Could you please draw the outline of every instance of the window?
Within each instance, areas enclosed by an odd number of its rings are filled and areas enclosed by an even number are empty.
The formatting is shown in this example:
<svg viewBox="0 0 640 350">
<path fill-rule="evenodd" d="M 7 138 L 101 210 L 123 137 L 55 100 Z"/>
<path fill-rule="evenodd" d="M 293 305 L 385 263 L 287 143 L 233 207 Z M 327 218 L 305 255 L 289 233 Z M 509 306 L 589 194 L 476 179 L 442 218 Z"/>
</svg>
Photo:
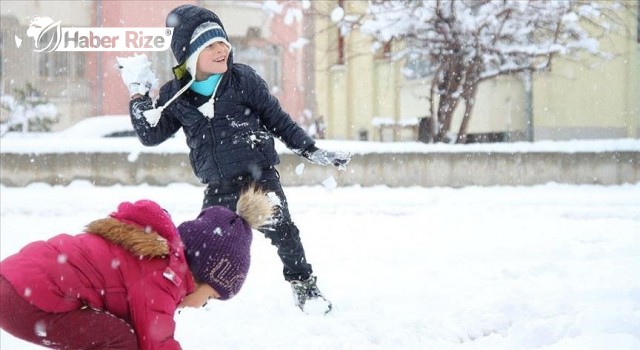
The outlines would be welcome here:
<svg viewBox="0 0 640 350">
<path fill-rule="evenodd" d="M 434 72 L 435 67 L 424 57 L 413 57 L 409 56 L 406 61 L 404 68 L 404 74 L 407 80 L 416 80 L 426 78 L 432 75 Z"/>
<path fill-rule="evenodd" d="M 272 45 L 262 41 L 258 42 L 252 40 L 251 46 L 247 41 L 240 38 L 232 38 L 233 46 L 233 57 L 234 62 L 243 63 L 252 67 L 267 83 L 271 87 L 276 87 L 281 85 L 282 73 L 282 48 L 278 46 Z"/>
<path fill-rule="evenodd" d="M 338 26 L 337 31 L 337 46 L 338 44 L 337 51 L 337 65 L 341 65 L 345 64 L 345 43 L 344 38 L 341 32 L 341 30 Z M 337 5 L 343 9 L 344 9 L 345 5 L 345 1 L 343 0 L 339 0 Z"/>
<path fill-rule="evenodd" d="M 4 76 L 4 50 L 0 50 L 0 76 Z M 4 38 L 5 36 L 3 32 L 0 32 L 0 47 L 4 48 Z"/>
<path fill-rule="evenodd" d="M 387 41 L 383 46 L 382 51 L 385 57 L 387 57 L 390 55 L 392 46 L 391 45 L 391 41 Z"/>
<path fill-rule="evenodd" d="M 80 78 L 84 76 L 85 70 L 85 55 L 81 52 L 57 52 L 42 53 L 38 53 L 38 72 L 40 77 L 59 77 Z"/>
<path fill-rule="evenodd" d="M 7 71 L 11 64 L 17 62 L 23 62 L 18 55 L 20 51 L 15 42 L 15 39 L 17 35 L 22 33 L 22 29 L 19 25 L 17 18 L 10 16 L 1 16 L 0 22 L 2 25 L 0 29 L 0 76 L 4 76 L 8 74 Z"/>
<path fill-rule="evenodd" d="M 85 56 L 83 52 L 57 51 L 53 51 L 51 52 L 43 52 L 37 53 L 38 61 L 38 73 L 40 77 L 53 78 L 70 78 L 83 77 L 85 72 Z M 42 42 L 50 42 L 54 33 L 45 33 Z"/>
<path fill-rule="evenodd" d="M 392 47 L 392 45 L 391 41 L 386 41 L 388 42 L 383 43 L 381 47 L 377 50 L 376 49 L 376 53 L 375 57 L 378 59 L 386 59 L 390 57 L 391 57 Z"/>
<path fill-rule="evenodd" d="M 416 48 L 415 51 L 411 52 L 407 55 L 403 73 L 408 80 L 414 80 L 426 78 L 434 74 L 437 67 L 429 59 L 429 57 L 424 55 L 419 42 L 418 44 L 415 39 L 408 38 L 406 41 L 407 48 Z"/>
<path fill-rule="evenodd" d="M 147 52 L 146 53 L 152 63 L 154 67 L 159 67 L 155 69 L 156 77 L 159 83 L 165 82 L 170 80 L 174 78 L 173 72 L 171 68 L 177 65 L 177 63 L 171 49 L 163 51 Z"/>
</svg>

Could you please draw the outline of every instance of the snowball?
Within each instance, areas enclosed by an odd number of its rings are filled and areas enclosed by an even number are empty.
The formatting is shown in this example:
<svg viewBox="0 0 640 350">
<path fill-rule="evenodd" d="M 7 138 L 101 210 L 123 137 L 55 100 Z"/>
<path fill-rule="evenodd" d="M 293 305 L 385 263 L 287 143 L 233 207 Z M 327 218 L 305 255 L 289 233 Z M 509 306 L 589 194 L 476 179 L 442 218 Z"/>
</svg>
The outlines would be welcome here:
<svg viewBox="0 0 640 350">
<path fill-rule="evenodd" d="M 126 86 L 129 86 L 136 83 L 143 87 L 145 86 L 156 87 L 158 83 L 155 73 L 151 68 L 151 63 L 146 54 L 141 54 L 128 57 L 116 57 L 117 62 L 121 72 L 121 76 Z"/>
<path fill-rule="evenodd" d="M 330 178 L 325 179 L 322 183 L 325 189 L 329 192 L 333 191 L 337 186 L 337 183 L 333 176 L 328 177 Z"/>
</svg>

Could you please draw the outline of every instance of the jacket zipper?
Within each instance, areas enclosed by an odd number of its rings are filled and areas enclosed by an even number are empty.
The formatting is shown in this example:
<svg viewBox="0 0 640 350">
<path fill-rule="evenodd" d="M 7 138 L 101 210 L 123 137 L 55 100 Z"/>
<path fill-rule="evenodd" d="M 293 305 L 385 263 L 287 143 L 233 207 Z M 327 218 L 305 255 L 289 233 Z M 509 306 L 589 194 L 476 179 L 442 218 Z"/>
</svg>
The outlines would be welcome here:
<svg viewBox="0 0 640 350">
<path fill-rule="evenodd" d="M 213 129 L 213 122 L 212 122 L 215 117 L 215 107 L 216 95 L 218 88 L 222 83 L 222 81 L 226 76 L 226 74 L 223 74 L 218 83 L 214 89 L 212 96 L 211 103 L 213 103 L 213 115 L 211 118 L 207 118 L 208 120 L 208 126 L 211 138 L 212 138 L 212 147 L 211 151 L 213 159 L 219 174 L 221 180 L 224 178 L 220 163 L 217 157 L 215 150 L 216 139 L 214 130 Z"/>
</svg>

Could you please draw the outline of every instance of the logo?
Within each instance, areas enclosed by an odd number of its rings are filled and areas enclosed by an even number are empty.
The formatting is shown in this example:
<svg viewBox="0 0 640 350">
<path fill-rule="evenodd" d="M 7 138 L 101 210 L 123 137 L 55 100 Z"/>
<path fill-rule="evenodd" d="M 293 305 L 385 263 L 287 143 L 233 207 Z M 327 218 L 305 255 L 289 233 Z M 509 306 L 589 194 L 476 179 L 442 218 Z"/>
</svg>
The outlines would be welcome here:
<svg viewBox="0 0 640 350">
<path fill-rule="evenodd" d="M 71 51 L 163 51 L 169 49 L 174 28 L 148 27 L 125 28 L 117 27 L 88 27 L 84 28 L 62 27 L 60 21 L 55 21 L 48 17 L 36 17 L 31 21 L 26 35 L 34 40 L 34 52 Z M 16 36 L 16 43 L 19 48 L 21 40 Z"/>
</svg>

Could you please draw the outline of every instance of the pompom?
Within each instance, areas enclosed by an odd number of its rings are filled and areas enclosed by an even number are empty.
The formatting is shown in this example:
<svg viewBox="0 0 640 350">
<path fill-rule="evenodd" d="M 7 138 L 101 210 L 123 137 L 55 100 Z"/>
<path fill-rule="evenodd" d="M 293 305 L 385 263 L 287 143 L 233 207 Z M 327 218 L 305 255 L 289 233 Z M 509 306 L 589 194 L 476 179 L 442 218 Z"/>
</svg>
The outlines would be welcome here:
<svg viewBox="0 0 640 350">
<path fill-rule="evenodd" d="M 145 118 L 150 125 L 151 127 L 155 127 L 157 124 L 161 116 L 163 109 L 164 111 L 164 106 L 162 106 L 157 108 L 149 110 L 143 112 L 143 114 Z"/>
<path fill-rule="evenodd" d="M 199 107 L 198 108 L 199 111 L 205 116 L 210 119 L 213 118 L 214 114 L 214 105 L 213 101 L 210 100 Z"/>
<path fill-rule="evenodd" d="M 257 229 L 266 224 L 268 220 L 272 218 L 275 209 L 273 204 L 269 197 L 260 189 L 254 186 L 251 186 L 242 192 L 237 203 L 236 213 L 246 221 L 252 229 Z"/>
</svg>

